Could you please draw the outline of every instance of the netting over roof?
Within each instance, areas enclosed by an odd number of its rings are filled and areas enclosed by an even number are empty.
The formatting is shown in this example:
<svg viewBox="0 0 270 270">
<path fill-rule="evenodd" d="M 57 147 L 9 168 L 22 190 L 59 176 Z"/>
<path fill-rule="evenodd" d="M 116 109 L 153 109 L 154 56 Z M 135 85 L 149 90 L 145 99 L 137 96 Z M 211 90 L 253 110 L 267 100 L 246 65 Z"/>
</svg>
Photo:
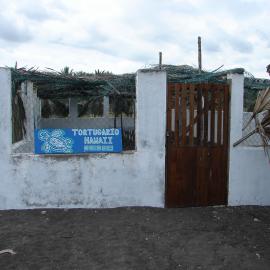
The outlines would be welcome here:
<svg viewBox="0 0 270 270">
<path fill-rule="evenodd" d="M 39 71 L 35 69 L 28 69 L 23 68 L 19 69 L 11 68 L 12 74 L 12 78 L 14 89 L 16 84 L 26 81 L 32 81 L 37 86 L 38 96 L 41 98 L 50 98 L 54 97 L 59 98 L 67 97 L 86 96 L 94 97 L 101 96 L 117 95 L 130 96 L 135 96 L 135 80 L 136 74 L 134 73 L 118 75 L 108 73 L 94 74 L 89 74 L 85 73 L 82 75 L 74 73 L 68 75 L 58 72 L 50 70 L 46 71 Z M 226 75 L 229 73 L 236 73 L 243 74 L 245 69 L 239 68 L 229 70 L 208 72 L 210 71 L 199 71 L 198 69 L 187 65 L 181 65 L 177 66 L 173 65 L 162 65 L 161 69 L 167 71 L 168 82 L 199 83 L 207 82 L 226 83 L 227 79 Z M 270 80 L 257 79 L 251 76 L 247 76 L 245 79 L 245 88 L 258 90 L 263 89 L 270 85 Z M 153 66 L 152 68 L 140 70 L 142 72 L 147 72 L 160 68 L 157 66 Z"/>
<path fill-rule="evenodd" d="M 264 90 L 269 87 L 270 87 L 270 80 L 268 79 L 264 79 L 256 78 L 252 75 L 246 72 L 245 71 L 244 86 L 245 89 L 244 94 L 244 111 L 249 111 L 249 112 L 253 111 L 253 110 L 258 93 L 260 90 Z"/>
<path fill-rule="evenodd" d="M 100 74 L 102 75 L 89 74 L 82 76 L 74 74 L 68 75 L 53 71 L 41 71 L 30 69 L 31 70 L 21 69 L 17 69 L 11 68 L 13 85 L 27 81 L 32 81 L 37 87 L 37 93 L 40 98 L 48 98 L 57 97 L 61 98 L 65 97 L 90 96 L 121 95 L 135 95 L 135 74 L 130 74 L 117 75 L 111 74 Z"/>
<path fill-rule="evenodd" d="M 222 83 L 226 83 L 227 81 L 226 75 L 229 73 L 236 73 L 243 74 L 244 70 L 245 69 L 239 68 L 229 70 L 221 71 L 216 70 L 212 71 L 208 71 L 202 70 L 201 72 L 196 68 L 186 65 L 175 66 L 173 65 L 163 65 L 162 68 L 163 69 L 167 71 L 168 78 L 168 82 L 194 83 L 205 83 L 209 82 Z"/>
</svg>

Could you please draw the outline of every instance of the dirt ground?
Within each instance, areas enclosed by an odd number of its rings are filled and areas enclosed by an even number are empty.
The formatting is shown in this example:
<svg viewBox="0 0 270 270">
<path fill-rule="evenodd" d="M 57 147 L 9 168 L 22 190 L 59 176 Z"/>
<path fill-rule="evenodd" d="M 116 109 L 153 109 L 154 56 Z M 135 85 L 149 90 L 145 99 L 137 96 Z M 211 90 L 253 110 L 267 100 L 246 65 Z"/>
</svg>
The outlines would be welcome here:
<svg viewBox="0 0 270 270">
<path fill-rule="evenodd" d="M 6 254 L 0 255 L 0 270 L 10 269 L 29 270 L 62 269 L 60 270 L 77 269 L 108 269 L 112 270 L 131 269 L 143 270 L 148 269 L 231 269 L 253 269 L 270 269 L 270 207 L 218 207 L 170 209 L 148 208 L 132 208 L 100 209 L 92 209 L 86 210 L 80 209 L 66 210 L 62 209 L 39 210 L 15 211 L 0 211 L 0 249 L 13 249 L 16 255 Z"/>
</svg>

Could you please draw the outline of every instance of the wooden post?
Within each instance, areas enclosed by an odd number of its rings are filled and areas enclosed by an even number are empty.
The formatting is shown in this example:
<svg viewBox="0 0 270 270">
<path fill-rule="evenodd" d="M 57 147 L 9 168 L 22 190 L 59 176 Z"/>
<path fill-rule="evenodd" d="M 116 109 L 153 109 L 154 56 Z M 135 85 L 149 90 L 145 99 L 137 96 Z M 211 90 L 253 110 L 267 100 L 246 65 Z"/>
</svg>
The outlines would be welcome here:
<svg viewBox="0 0 270 270">
<path fill-rule="evenodd" d="M 162 52 L 159 52 L 159 69 L 163 68 L 162 67 Z"/>
<path fill-rule="evenodd" d="M 202 61 L 201 46 L 201 38 L 199 35 L 198 40 L 198 63 L 199 73 L 201 73 L 202 67 Z"/>
</svg>

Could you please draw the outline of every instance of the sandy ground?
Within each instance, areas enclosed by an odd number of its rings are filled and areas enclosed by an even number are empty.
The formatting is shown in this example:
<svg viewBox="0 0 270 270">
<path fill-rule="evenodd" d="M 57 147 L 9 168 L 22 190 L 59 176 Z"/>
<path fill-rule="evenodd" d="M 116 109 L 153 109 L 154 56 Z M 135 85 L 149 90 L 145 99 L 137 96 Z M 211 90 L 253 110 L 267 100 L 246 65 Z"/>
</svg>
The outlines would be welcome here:
<svg viewBox="0 0 270 270">
<path fill-rule="evenodd" d="M 77 209 L 72 210 L 56 209 L 47 210 L 9 211 L 0 211 L 0 250 L 9 248 L 16 252 L 16 255 L 6 254 L 0 255 L 0 270 L 11 269 L 27 270 L 56 269 L 66 270 L 71 269 L 110 269 L 114 270 L 129 269 L 136 269 L 140 270 L 149 269 L 231 269 L 253 269 L 270 269 L 270 207 L 239 207 L 217 208 L 210 207 L 206 208 L 194 208 L 172 209 L 142 208 L 91 209 L 87 210 Z"/>
</svg>

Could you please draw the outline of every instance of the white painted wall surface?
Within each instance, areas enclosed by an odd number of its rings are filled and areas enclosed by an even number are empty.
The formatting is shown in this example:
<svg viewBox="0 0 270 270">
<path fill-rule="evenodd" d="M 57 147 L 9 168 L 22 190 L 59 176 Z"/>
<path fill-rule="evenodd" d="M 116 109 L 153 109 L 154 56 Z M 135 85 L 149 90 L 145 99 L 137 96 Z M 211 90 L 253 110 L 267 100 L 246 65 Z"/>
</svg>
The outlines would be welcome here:
<svg viewBox="0 0 270 270">
<path fill-rule="evenodd" d="M 231 90 L 231 98 L 230 145 L 229 170 L 229 188 L 228 205 L 270 205 L 270 165 L 264 154 L 263 148 L 239 146 L 233 148 L 233 144 L 242 137 L 243 115 L 243 97 L 244 89 L 243 85 L 244 75 L 232 74 L 227 76 L 232 81 Z"/>
<path fill-rule="evenodd" d="M 137 74 L 137 101 L 136 130 L 137 150 L 129 153 L 113 154 L 95 154 L 76 156 L 56 156 L 48 157 L 29 154 L 12 154 L 11 131 L 11 75 L 8 69 L 0 68 L 0 173 L 0 209 L 23 209 L 40 207 L 44 208 L 57 207 L 106 207 L 129 206 L 151 206 L 164 207 L 165 179 L 165 145 L 166 113 L 166 73 L 161 71 L 144 72 L 140 70 Z"/>
</svg>

